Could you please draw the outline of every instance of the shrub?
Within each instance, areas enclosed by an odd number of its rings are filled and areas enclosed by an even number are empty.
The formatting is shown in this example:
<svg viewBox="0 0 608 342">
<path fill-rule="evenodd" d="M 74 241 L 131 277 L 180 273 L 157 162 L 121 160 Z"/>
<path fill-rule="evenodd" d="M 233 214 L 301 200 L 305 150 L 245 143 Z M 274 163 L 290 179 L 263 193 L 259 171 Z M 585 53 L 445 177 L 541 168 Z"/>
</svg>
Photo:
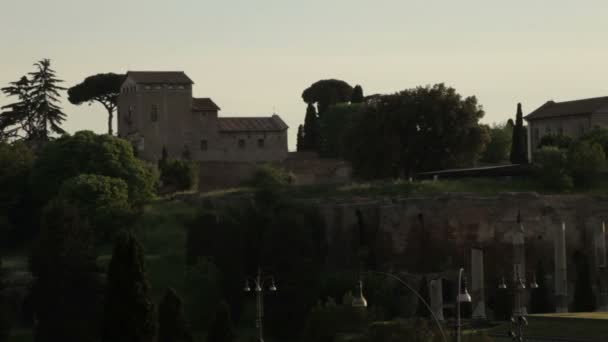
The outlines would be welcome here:
<svg viewBox="0 0 608 342">
<path fill-rule="evenodd" d="M 489 129 L 490 138 L 491 139 L 482 155 L 481 160 L 490 163 L 499 163 L 508 159 L 511 148 L 512 133 L 513 127 L 506 125 L 496 125 Z"/>
<path fill-rule="evenodd" d="M 94 174 L 117 178 L 124 180 L 128 186 L 129 202 L 133 204 L 141 204 L 153 198 L 156 186 L 156 180 L 144 162 L 135 157 L 132 147 L 127 141 L 107 135 L 98 135 L 89 131 L 79 131 L 72 136 L 66 135 L 47 144 L 36 161 L 32 178 L 32 183 L 35 188 L 39 200 L 44 203 L 51 199 L 58 191 L 64 180 L 83 174 Z"/>
<path fill-rule="evenodd" d="M 128 186 L 124 180 L 105 176 L 84 174 L 64 181 L 54 201 L 58 201 L 70 204 L 79 210 L 81 217 L 87 220 L 97 237 L 105 241 L 110 241 L 114 233 L 118 230 L 129 226 L 134 217 L 134 213 L 128 201 Z"/>
<path fill-rule="evenodd" d="M 542 137 L 540 141 L 538 146 L 539 148 L 544 147 L 550 147 L 548 146 L 556 147 L 560 149 L 568 149 L 572 143 L 572 138 L 569 137 L 562 134 L 547 134 Z"/>
<path fill-rule="evenodd" d="M 189 190 L 195 188 L 198 184 L 198 167 L 196 163 L 188 160 L 165 160 L 159 163 L 160 169 L 160 178 L 163 187 L 178 191 Z"/>
<path fill-rule="evenodd" d="M 536 174 L 540 181 L 546 188 L 554 190 L 567 190 L 573 188 L 573 183 L 572 178 L 569 173 L 569 166 L 566 154 L 565 152 L 555 147 L 542 147 L 535 155 L 535 162 L 534 169 Z"/>
<path fill-rule="evenodd" d="M 601 171 L 606 167 L 606 157 L 602 146 L 598 143 L 592 143 L 583 140 L 572 144 L 568 152 L 568 159 L 573 180 L 577 186 L 587 186 L 592 184 L 598 180 Z"/>
<path fill-rule="evenodd" d="M 261 166 L 256 169 L 252 177 L 246 184 L 247 185 L 258 188 L 275 188 L 288 185 L 293 182 L 293 176 L 289 173 L 283 169 L 266 164 Z"/>
</svg>

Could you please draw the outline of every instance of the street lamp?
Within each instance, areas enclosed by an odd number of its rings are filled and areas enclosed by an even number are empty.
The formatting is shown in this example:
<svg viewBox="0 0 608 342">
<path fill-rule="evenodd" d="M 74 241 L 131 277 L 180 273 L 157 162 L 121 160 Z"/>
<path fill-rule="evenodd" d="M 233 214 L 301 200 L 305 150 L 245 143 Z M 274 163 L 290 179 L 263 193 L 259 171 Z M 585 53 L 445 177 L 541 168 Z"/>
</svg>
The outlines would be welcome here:
<svg viewBox="0 0 608 342">
<path fill-rule="evenodd" d="M 270 285 L 268 288 L 269 291 L 274 292 L 278 290 L 275 284 L 274 277 L 270 276 L 263 277 L 262 274 L 261 269 L 258 265 L 258 269 L 256 277 L 251 279 L 255 286 L 254 290 L 256 293 L 256 326 L 258 329 L 258 342 L 263 342 L 263 297 L 264 287 L 267 280 L 271 281 Z M 249 285 L 249 279 L 246 279 L 244 289 L 243 287 L 244 292 L 251 292 L 251 288 Z"/>
<path fill-rule="evenodd" d="M 460 302 L 466 303 L 470 303 L 472 300 L 470 295 L 467 290 L 466 285 L 466 277 L 465 279 L 464 290 L 462 287 L 462 280 L 464 271 L 463 267 L 459 269 L 458 284 L 458 294 L 456 299 L 457 301 L 457 342 L 460 342 L 461 338 L 461 329 L 460 306 Z"/>
<path fill-rule="evenodd" d="M 512 312 L 511 323 L 511 329 L 508 334 L 509 338 L 510 336 L 514 342 L 522 342 L 523 340 L 524 327 L 527 326 L 528 322 L 523 312 L 521 305 L 521 299 L 523 291 L 527 288 L 516 267 L 517 277 L 514 284 L 516 290 L 515 292 L 517 300 L 517 304 L 516 311 Z M 533 273 L 533 278 L 529 285 L 528 289 L 538 289 L 539 287 L 536 279 L 536 275 L 537 274 Z M 498 286 L 499 289 L 507 289 L 507 285 L 503 275 L 501 282 Z"/>
<path fill-rule="evenodd" d="M 448 342 L 444 332 L 440 322 L 433 311 L 430 306 L 424 298 L 406 282 L 397 276 L 393 274 L 384 272 L 376 271 L 367 271 L 370 273 L 387 277 L 395 280 L 405 287 L 417 297 L 429 311 L 435 322 L 441 334 L 443 341 Z M 360 279 L 357 284 L 359 291 L 359 295 L 352 300 L 351 306 L 358 308 L 363 308 L 367 307 L 367 301 L 363 295 L 363 283 Z"/>
</svg>

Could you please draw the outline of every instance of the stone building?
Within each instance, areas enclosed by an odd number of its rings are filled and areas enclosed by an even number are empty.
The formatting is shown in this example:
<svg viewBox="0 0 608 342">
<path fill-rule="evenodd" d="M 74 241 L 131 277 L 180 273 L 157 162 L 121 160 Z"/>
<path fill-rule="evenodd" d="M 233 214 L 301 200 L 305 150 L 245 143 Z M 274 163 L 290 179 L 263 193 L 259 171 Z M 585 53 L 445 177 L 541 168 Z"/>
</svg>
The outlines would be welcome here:
<svg viewBox="0 0 608 342">
<path fill-rule="evenodd" d="M 140 158 L 154 162 L 161 158 L 163 147 L 168 153 L 169 157 L 176 158 L 187 156 L 193 160 L 204 162 L 274 162 L 284 160 L 288 156 L 287 133 L 288 127 L 278 115 L 263 117 L 218 117 L 219 107 L 209 98 L 193 98 L 192 93 L 193 81 L 183 72 L 131 71 L 126 74 L 118 100 L 118 135 L 128 140 L 135 146 Z"/>
<path fill-rule="evenodd" d="M 531 157 L 533 152 L 537 148 L 542 137 L 548 134 L 562 134 L 574 138 L 579 137 L 594 127 L 608 127 L 608 97 L 600 97 L 563 102 L 559 102 L 549 101 L 525 117 L 525 119 L 528 123 L 528 153 Z"/>
</svg>

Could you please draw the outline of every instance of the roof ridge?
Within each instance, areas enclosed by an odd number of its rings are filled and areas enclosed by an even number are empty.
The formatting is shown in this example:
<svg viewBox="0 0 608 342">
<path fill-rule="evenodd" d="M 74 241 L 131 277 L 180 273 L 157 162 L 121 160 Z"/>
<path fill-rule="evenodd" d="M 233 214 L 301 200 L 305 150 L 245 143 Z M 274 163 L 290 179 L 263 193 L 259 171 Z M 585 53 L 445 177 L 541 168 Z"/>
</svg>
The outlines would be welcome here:
<svg viewBox="0 0 608 342">
<path fill-rule="evenodd" d="M 608 99 L 608 96 L 600 96 L 598 97 L 586 98 L 584 99 L 572 100 L 557 102 L 551 100 L 546 102 L 546 103 L 559 104 L 565 104 L 569 103 L 586 101 L 604 99 Z"/>
</svg>

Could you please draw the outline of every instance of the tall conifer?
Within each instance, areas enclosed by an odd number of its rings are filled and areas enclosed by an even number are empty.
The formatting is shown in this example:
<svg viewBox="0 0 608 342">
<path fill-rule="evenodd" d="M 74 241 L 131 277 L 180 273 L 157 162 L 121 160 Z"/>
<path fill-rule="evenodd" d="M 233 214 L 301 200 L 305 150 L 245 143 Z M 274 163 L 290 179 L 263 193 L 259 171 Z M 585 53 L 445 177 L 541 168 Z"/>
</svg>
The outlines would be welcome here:
<svg viewBox="0 0 608 342">
<path fill-rule="evenodd" d="M 304 150 L 312 151 L 316 151 L 319 145 L 319 124 L 317 114 L 314 105 L 310 102 L 307 107 L 304 125 Z"/>
<path fill-rule="evenodd" d="M 66 115 L 58 104 L 60 96 L 58 92 L 67 89 L 58 85 L 64 81 L 57 78 L 55 71 L 50 68 L 50 59 L 44 59 L 34 64 L 37 70 L 28 74 L 31 76 L 31 98 L 33 110 L 35 114 L 36 128 L 35 138 L 42 140 L 49 140 L 51 133 L 64 134 L 65 132 L 61 127 L 62 122 L 66 119 Z"/>
<path fill-rule="evenodd" d="M 521 103 L 518 103 L 517 109 L 516 120 L 515 125 L 513 129 L 512 142 L 510 160 L 512 164 L 523 164 L 528 162 L 527 154 L 527 148 L 526 143 L 525 130 L 523 126 L 523 116 Z"/>
</svg>

